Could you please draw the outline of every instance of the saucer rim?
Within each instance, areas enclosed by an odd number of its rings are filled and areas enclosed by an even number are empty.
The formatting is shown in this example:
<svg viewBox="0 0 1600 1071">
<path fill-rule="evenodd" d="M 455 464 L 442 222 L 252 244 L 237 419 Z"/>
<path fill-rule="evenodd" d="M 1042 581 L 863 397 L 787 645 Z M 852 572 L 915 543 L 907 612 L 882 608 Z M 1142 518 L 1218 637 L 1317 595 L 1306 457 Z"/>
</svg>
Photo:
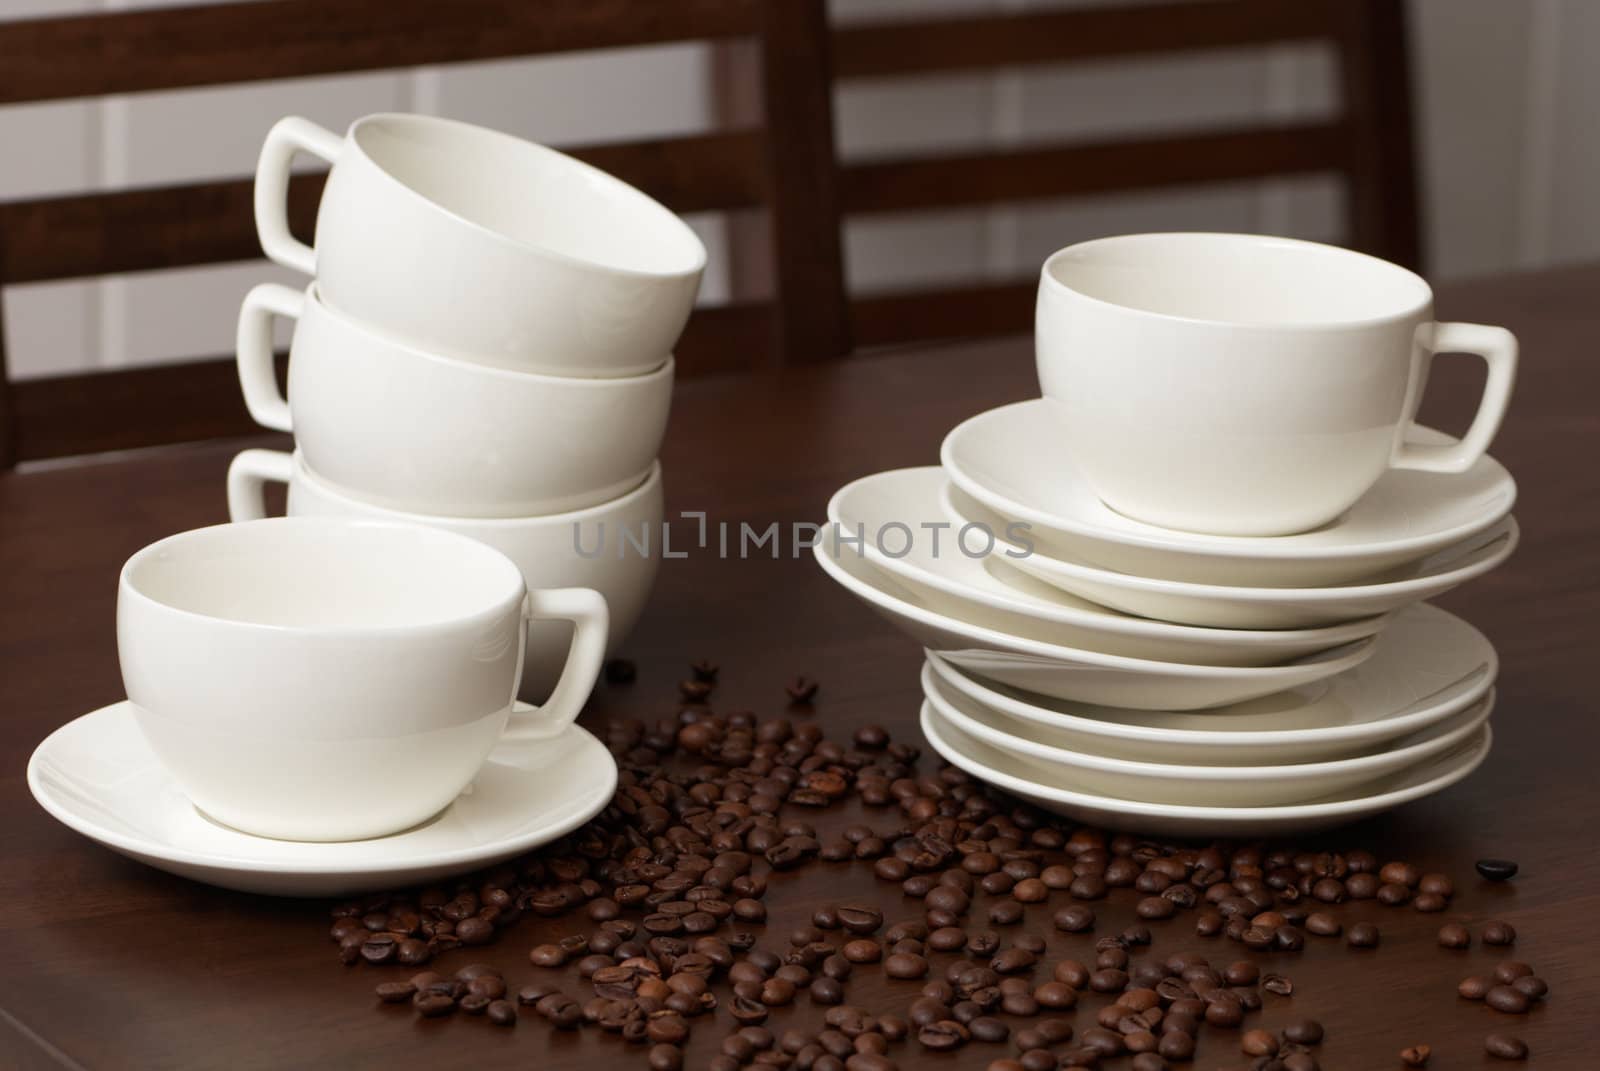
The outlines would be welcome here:
<svg viewBox="0 0 1600 1071">
<path fill-rule="evenodd" d="M 619 775 L 617 764 L 603 744 L 584 727 L 572 722 L 546 743 L 576 733 L 575 738 L 586 737 L 608 757 L 605 796 L 595 809 L 579 808 L 577 820 L 564 820 L 533 833 L 468 848 L 388 860 L 351 863 L 295 862 L 206 854 L 153 839 L 138 839 L 109 829 L 59 805 L 41 783 L 40 760 L 56 738 L 86 719 L 133 714 L 131 701 L 124 699 L 74 717 L 53 730 L 34 749 L 27 764 L 26 781 L 32 797 L 46 812 L 73 832 L 140 861 L 149 858 L 211 870 L 251 874 L 361 877 L 367 874 L 381 875 L 402 868 L 409 870 L 466 865 L 491 856 L 502 858 L 523 850 L 523 841 L 530 848 L 567 834 L 603 810 L 614 794 Z M 370 843 L 397 835 L 343 842 L 294 842 L 256 836 L 230 827 L 230 831 L 249 839 L 276 843 L 328 845 Z"/>
<path fill-rule="evenodd" d="M 973 435 L 972 427 L 986 420 L 1002 420 L 995 415 L 1012 409 L 1046 407 L 1052 403 L 1040 396 L 982 411 L 960 422 L 946 434 L 940 445 L 940 462 L 951 481 L 999 515 L 1030 522 L 1073 537 L 1187 556 L 1213 556 L 1234 559 L 1265 558 L 1281 563 L 1352 562 L 1430 547 L 1443 548 L 1489 528 L 1510 514 L 1518 498 L 1518 486 L 1507 468 L 1486 451 L 1475 464 L 1493 464 L 1503 473 L 1508 488 L 1504 508 L 1492 517 L 1457 525 L 1447 530 L 1343 548 L 1306 546 L 1286 542 L 1312 533 L 1298 533 L 1282 536 L 1230 536 L 1165 529 L 1129 518 L 1129 522 L 1151 528 L 1153 533 L 1126 531 L 1047 513 L 989 488 L 961 466 L 955 454 L 962 434 Z M 1416 428 L 1452 442 L 1457 441 L 1440 430 L 1418 423 Z"/>
<path fill-rule="evenodd" d="M 1035 617 L 1041 621 L 1149 640 L 1192 643 L 1272 643 L 1286 639 L 1307 643 L 1319 642 L 1322 634 L 1331 634 L 1326 647 L 1338 647 L 1382 632 L 1395 611 L 1377 613 L 1330 624 L 1281 629 L 1212 627 L 1141 617 L 1108 607 L 1101 614 L 1069 607 L 1051 608 L 1050 617 L 1040 613 L 1022 599 L 1013 600 L 965 583 L 958 578 L 884 554 L 869 541 L 863 547 L 865 557 L 879 569 L 912 584 L 925 584 L 953 598 L 965 599 L 994 610 Z M 869 483 L 897 478 L 908 479 L 910 474 L 940 474 L 942 481 L 932 506 L 947 519 L 953 508 L 946 503 L 946 488 L 952 483 L 948 472 L 938 466 L 909 466 L 870 474 L 849 482 L 837 490 L 826 505 L 829 524 L 846 524 L 840 504 L 847 494 Z M 1057 588 L 1075 598 L 1092 604 L 1092 600 Z M 1062 561 L 1035 549 L 1034 555 Z M 1339 639 L 1346 631 L 1354 634 Z"/>
<path fill-rule="evenodd" d="M 1196 819 L 1230 821 L 1352 818 L 1409 803 L 1451 787 L 1478 769 L 1491 753 L 1494 739 L 1493 728 L 1487 720 L 1479 727 L 1478 735 L 1460 746 L 1466 761 L 1427 781 L 1382 793 L 1321 802 L 1255 807 L 1225 807 L 1156 803 L 1097 795 L 1038 784 L 1002 770 L 995 770 L 957 749 L 935 731 L 929 732 L 930 716 L 937 716 L 925 698 L 919 716 L 919 727 L 928 743 L 944 760 L 1005 791 L 1070 806 L 1091 807 L 1103 811 L 1124 813 L 1140 818 Z M 963 761 L 958 763 L 946 751 L 959 755 Z M 984 772 L 974 772 L 968 764 Z"/>
<path fill-rule="evenodd" d="M 1054 660 L 1066 665 L 1148 674 L 1168 681 L 1191 680 L 1258 682 L 1293 676 L 1292 671 L 1318 665 L 1339 665 L 1325 677 L 1359 666 L 1374 651 L 1380 632 L 1273 666 L 1221 666 L 1153 660 L 1101 653 L 1012 635 L 912 604 L 849 573 L 827 551 L 822 540 L 810 547 L 813 556 L 830 579 L 861 600 L 947 632 L 994 645 L 998 649 Z"/>
</svg>

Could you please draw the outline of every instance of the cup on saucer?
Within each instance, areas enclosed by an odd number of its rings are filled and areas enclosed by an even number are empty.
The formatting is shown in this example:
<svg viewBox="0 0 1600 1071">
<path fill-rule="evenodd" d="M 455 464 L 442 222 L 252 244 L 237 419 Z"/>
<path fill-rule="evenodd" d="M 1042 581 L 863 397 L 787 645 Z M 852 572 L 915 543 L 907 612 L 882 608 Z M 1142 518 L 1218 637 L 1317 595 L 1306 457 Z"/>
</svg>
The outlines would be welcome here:
<svg viewBox="0 0 1600 1071">
<path fill-rule="evenodd" d="M 1370 256 L 1313 242 L 1243 234 L 1171 233 L 1130 235 L 1085 242 L 1055 252 L 1043 265 L 1036 309 L 1036 355 L 1043 394 L 1059 409 L 1058 429 L 1083 475 L 1106 504 L 1128 517 L 1167 528 L 1222 535 L 1276 536 L 1313 530 L 1348 510 L 1389 468 L 1462 473 L 1483 455 L 1501 423 L 1511 392 L 1519 353 L 1515 337 L 1501 327 L 1434 321 L 1432 289 L 1415 273 Z M 1419 444 L 1408 436 L 1436 353 L 1476 353 L 1489 367 L 1477 414 L 1463 439 L 1446 445 Z"/>
<path fill-rule="evenodd" d="M 608 612 L 602 596 L 589 589 L 528 590 L 516 565 L 501 552 L 462 535 L 420 526 L 297 516 L 228 524 L 175 534 L 134 553 L 120 573 L 117 615 L 118 652 L 128 697 L 151 748 L 195 806 L 218 822 L 261 837 L 329 842 L 377 837 L 409 828 L 439 812 L 461 793 L 500 739 L 542 739 L 561 732 L 574 720 L 591 689 L 603 659 Z M 560 618 L 575 624 L 574 638 L 561 679 L 544 707 L 512 716 L 529 618 Z"/>
</svg>

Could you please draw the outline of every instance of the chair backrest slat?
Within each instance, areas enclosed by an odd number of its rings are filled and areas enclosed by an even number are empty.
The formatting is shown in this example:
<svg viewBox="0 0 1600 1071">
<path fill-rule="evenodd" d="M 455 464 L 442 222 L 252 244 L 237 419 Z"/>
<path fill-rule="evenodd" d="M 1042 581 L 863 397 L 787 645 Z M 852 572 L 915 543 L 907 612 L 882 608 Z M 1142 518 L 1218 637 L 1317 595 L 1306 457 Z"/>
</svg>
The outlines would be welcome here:
<svg viewBox="0 0 1600 1071">
<path fill-rule="evenodd" d="M 1124 57 L 1143 54 L 1266 45 L 1329 36 L 1330 12 L 1346 0 L 1236 0 L 1230 3 L 1186 2 L 1142 4 L 1006 15 L 969 15 L 847 23 L 836 29 L 834 42 L 835 68 L 841 78 L 855 79 L 962 71 Z"/>
<path fill-rule="evenodd" d="M 758 30 L 758 0 L 293 0 L 270 0 L 189 7 L 139 9 L 93 16 L 69 16 L 0 23 L 0 103 L 49 100 L 404 67 L 750 35 Z"/>
<path fill-rule="evenodd" d="M 841 191 L 846 211 L 854 214 L 878 214 L 1029 200 L 1336 170 L 1349 139 L 1349 129 L 1340 122 L 1210 132 L 931 158 L 877 160 L 845 166 Z"/>
</svg>

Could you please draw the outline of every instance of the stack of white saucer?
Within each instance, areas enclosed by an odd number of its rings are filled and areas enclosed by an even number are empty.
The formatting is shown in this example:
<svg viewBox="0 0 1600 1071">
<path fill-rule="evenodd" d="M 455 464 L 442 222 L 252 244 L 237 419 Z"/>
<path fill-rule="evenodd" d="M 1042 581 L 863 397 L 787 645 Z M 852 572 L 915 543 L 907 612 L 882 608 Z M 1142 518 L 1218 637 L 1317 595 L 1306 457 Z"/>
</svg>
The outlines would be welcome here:
<svg viewBox="0 0 1600 1071">
<path fill-rule="evenodd" d="M 987 411 L 953 429 L 942 446 L 942 466 L 878 473 L 846 486 L 829 502 L 829 525 L 814 552 L 826 572 L 926 647 L 922 726 L 931 746 L 953 765 L 1052 810 L 1125 829 L 1194 834 L 1258 834 L 1322 826 L 1369 815 L 1437 791 L 1463 778 L 1487 757 L 1497 661 L 1492 645 L 1464 620 L 1422 602 L 1495 568 L 1517 545 L 1512 477 L 1484 451 L 1505 410 L 1516 360 L 1515 340 L 1500 328 L 1434 323 L 1427 284 L 1399 267 L 1331 247 L 1248 235 L 1137 235 L 1066 248 L 1044 265 L 1036 339 L 1044 398 Z M 1480 414 L 1462 441 L 1412 423 L 1433 351 L 1475 351 L 1491 365 Z"/>
<path fill-rule="evenodd" d="M 661 472 L 656 458 L 666 426 L 674 373 L 672 350 L 691 310 L 706 257 L 701 242 L 679 217 L 623 182 L 553 150 L 467 124 L 418 115 L 375 115 L 356 121 L 343 138 L 297 117 L 279 121 L 266 138 L 256 178 L 255 215 L 264 250 L 276 262 L 314 276 L 303 292 L 274 284 L 259 285 L 244 300 L 238 328 L 238 368 L 250 412 L 263 426 L 296 434 L 295 455 L 253 450 L 240 455 L 229 474 L 229 508 L 234 520 L 260 517 L 264 481 L 288 484 L 288 513 L 367 517 L 434 525 L 489 543 L 519 564 L 529 588 L 578 587 L 598 589 L 610 604 L 612 645 L 633 627 L 654 579 L 656 556 L 620 550 L 624 532 L 646 547 L 662 516 Z M 301 150 L 326 159 L 332 168 L 319 208 L 314 249 L 289 234 L 285 198 L 290 160 Z M 571 632 L 566 624 L 536 621 L 530 629 L 523 698 L 543 699 L 565 657 Z M 295 321 L 286 397 L 273 369 L 272 336 L 276 316 Z"/>
</svg>

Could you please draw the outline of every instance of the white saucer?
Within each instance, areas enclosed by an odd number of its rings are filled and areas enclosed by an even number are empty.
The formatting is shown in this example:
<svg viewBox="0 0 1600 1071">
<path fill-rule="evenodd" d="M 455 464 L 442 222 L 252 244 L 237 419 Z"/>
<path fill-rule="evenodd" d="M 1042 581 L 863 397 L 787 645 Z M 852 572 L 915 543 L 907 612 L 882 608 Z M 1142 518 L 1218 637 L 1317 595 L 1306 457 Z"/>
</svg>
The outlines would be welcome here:
<svg viewBox="0 0 1600 1071">
<path fill-rule="evenodd" d="M 1038 641 L 1136 658 L 1210 665 L 1259 666 L 1284 662 L 1372 635 L 1384 628 L 1388 618 L 1375 616 L 1329 627 L 1304 629 L 1240 630 L 1197 627 L 1125 615 L 1062 590 L 1020 571 L 1001 554 L 979 557 L 985 542 L 974 537 L 970 554 L 957 544 L 958 526 L 932 527 L 947 524 L 940 498 L 947 481 L 941 468 L 930 466 L 877 473 L 844 486 L 828 503 L 828 519 L 852 534 L 865 532 L 864 552 L 871 563 L 911 588 L 930 608 L 958 619 Z M 912 534 L 901 556 L 899 525 Z M 877 545 L 881 531 L 889 552 Z"/>
<path fill-rule="evenodd" d="M 1464 620 L 1431 606 L 1419 605 L 1397 615 L 1372 657 L 1360 666 L 1323 681 L 1242 703 L 1201 712 L 1142 711 L 1059 702 L 978 679 L 930 652 L 926 664 L 946 688 L 1026 731 L 1044 732 L 1062 746 L 1132 761 L 1196 764 L 1258 764 L 1318 761 L 1365 753 L 1396 739 L 1430 728 L 1479 701 L 1490 690 L 1498 671 L 1497 653 L 1485 637 Z"/>
<path fill-rule="evenodd" d="M 878 570 L 848 546 L 835 558 L 833 540 L 825 535 L 813 548 L 814 556 L 829 575 L 922 645 L 943 655 L 949 661 L 983 677 L 1051 697 L 1105 705 L 1149 709 L 1188 710 L 1234 703 L 1310 683 L 1357 666 L 1372 655 L 1377 637 L 1368 638 L 1289 663 L 1266 667 L 1211 666 L 1130 658 L 1041 642 L 976 625 L 931 610 L 916 594 Z"/>
<path fill-rule="evenodd" d="M 991 712 L 943 684 L 925 664 L 922 677 L 925 698 L 941 718 L 969 736 L 1003 752 L 1027 766 L 1030 777 L 1043 785 L 1077 790 L 1115 798 L 1163 803 L 1247 807 L 1289 805 L 1353 792 L 1447 752 L 1471 736 L 1488 720 L 1495 699 L 1492 693 L 1438 725 L 1422 730 L 1373 753 L 1323 761 L 1291 761 L 1270 765 L 1204 765 L 1126 760 L 1068 746 L 1051 731 L 1035 726 L 1027 727 Z"/>
<path fill-rule="evenodd" d="M 1485 760 L 1492 746 L 1492 730 L 1486 722 L 1475 735 L 1445 754 L 1389 779 L 1373 793 L 1287 806 L 1255 807 L 1212 807 L 1124 800 L 1040 785 L 1024 764 L 950 726 L 924 701 L 920 726 L 931 747 L 950 763 L 969 774 L 1050 811 L 1114 830 L 1176 836 L 1268 836 L 1322 829 L 1368 817 L 1440 791 L 1465 778 Z"/>
<path fill-rule="evenodd" d="M 130 703 L 122 702 L 91 712 L 57 729 L 36 748 L 27 770 L 28 785 L 38 803 L 68 827 L 122 854 L 186 878 L 231 889 L 282 896 L 334 896 L 425 883 L 499 862 L 566 834 L 602 810 L 611 800 L 617 778 L 616 762 L 596 738 L 576 725 L 553 739 L 497 747 L 473 783 L 448 808 L 424 824 L 384 838 L 338 843 L 291 842 L 260 838 L 219 825 L 196 810 L 157 761 L 136 724 Z"/>
<path fill-rule="evenodd" d="M 1521 534 L 1514 517 L 1507 517 L 1488 530 L 1391 573 L 1385 580 L 1363 584 L 1304 588 L 1228 586 L 1148 578 L 1100 568 L 1021 547 L 1001 539 L 1007 522 L 949 483 L 940 500 L 951 523 L 976 522 L 997 532 L 997 555 L 1023 573 L 1049 585 L 1124 612 L 1163 620 L 1217 628 L 1297 628 L 1363 619 L 1435 597 L 1498 566 L 1515 550 Z"/>
<path fill-rule="evenodd" d="M 1391 469 L 1344 515 L 1317 530 L 1281 537 L 1233 537 L 1188 533 L 1146 524 L 1118 514 L 1100 501 L 1073 464 L 1059 428 L 1062 412 L 1042 398 L 987 411 L 957 426 L 944 440 L 940 456 L 945 471 L 962 491 L 1002 517 L 1034 525 L 1034 537 L 1075 560 L 1124 573 L 1209 584 L 1307 587 L 1341 583 L 1377 574 L 1465 540 L 1508 516 L 1516 496 L 1515 482 L 1500 464 L 1486 455 L 1465 473 L 1451 474 Z M 1416 427 L 1409 439 L 1425 445 L 1456 441 L 1432 429 Z"/>
</svg>

